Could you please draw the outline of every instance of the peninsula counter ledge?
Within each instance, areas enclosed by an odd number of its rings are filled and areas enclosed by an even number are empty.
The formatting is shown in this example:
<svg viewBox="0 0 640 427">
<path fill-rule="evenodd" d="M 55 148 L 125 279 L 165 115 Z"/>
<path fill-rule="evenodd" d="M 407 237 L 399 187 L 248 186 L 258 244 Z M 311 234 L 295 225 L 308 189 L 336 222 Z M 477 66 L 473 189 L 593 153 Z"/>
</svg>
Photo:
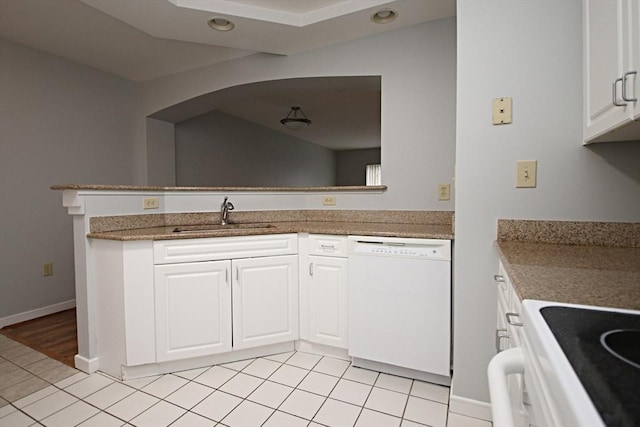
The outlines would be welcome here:
<svg viewBox="0 0 640 427">
<path fill-rule="evenodd" d="M 627 309 L 640 310 L 640 223 L 609 223 L 554 221 L 528 221 L 500 220 L 498 226 L 498 240 L 495 245 L 499 256 L 520 300 L 529 299 Z"/>
<path fill-rule="evenodd" d="M 85 184 L 58 184 L 50 186 L 51 190 L 85 190 L 108 191 L 134 191 L 157 192 L 264 192 L 382 192 L 387 190 L 387 187 L 383 185 L 371 186 L 335 186 L 313 187 L 218 187 L 168 186 L 148 186 L 124 185 Z"/>
</svg>

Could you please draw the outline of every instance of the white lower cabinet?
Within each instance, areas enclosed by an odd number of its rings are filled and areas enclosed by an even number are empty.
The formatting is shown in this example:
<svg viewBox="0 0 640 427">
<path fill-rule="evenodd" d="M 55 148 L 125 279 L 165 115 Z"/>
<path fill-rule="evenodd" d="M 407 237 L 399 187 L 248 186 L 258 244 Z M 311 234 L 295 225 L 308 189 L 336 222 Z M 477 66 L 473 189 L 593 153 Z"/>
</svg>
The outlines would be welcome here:
<svg viewBox="0 0 640 427">
<path fill-rule="evenodd" d="M 309 341 L 317 343 L 347 349 L 347 258 L 342 258 L 310 255 L 309 260 Z"/>
<path fill-rule="evenodd" d="M 347 302 L 347 236 L 340 235 L 300 234 L 300 337 L 310 343 L 333 347 L 339 349 L 347 349 L 347 329 L 348 311 Z"/>
<path fill-rule="evenodd" d="M 231 269 L 231 260 L 193 263 L 169 264 L 156 266 L 154 282 L 156 316 L 156 357 L 159 362 L 226 352 L 232 350 L 231 284 L 228 279 Z"/>
<path fill-rule="evenodd" d="M 498 287 L 498 304 L 497 327 L 495 341 L 497 352 L 521 346 L 521 338 L 522 330 L 521 317 L 522 307 L 521 302 L 506 272 L 502 263 L 500 262 L 498 267 L 499 273 L 493 277 Z M 527 427 L 530 425 L 529 412 L 528 408 L 530 404 L 524 383 L 523 374 L 514 374 L 508 376 L 507 383 L 512 411 L 515 417 L 513 427 Z"/>
<path fill-rule="evenodd" d="M 274 235 L 242 238 L 195 239 L 191 241 L 161 241 L 154 244 L 155 259 L 154 278 L 156 340 L 156 360 L 160 362 L 190 358 L 291 341 L 298 339 L 298 268 L 296 235 Z M 245 253 L 251 257 L 209 261 L 205 259 L 221 258 L 230 253 L 240 257 Z M 262 253 L 276 256 L 258 256 Z"/>
<path fill-rule="evenodd" d="M 232 260 L 233 273 L 233 349 L 241 349 L 296 340 L 298 336 L 298 264 L 297 255 Z"/>
</svg>

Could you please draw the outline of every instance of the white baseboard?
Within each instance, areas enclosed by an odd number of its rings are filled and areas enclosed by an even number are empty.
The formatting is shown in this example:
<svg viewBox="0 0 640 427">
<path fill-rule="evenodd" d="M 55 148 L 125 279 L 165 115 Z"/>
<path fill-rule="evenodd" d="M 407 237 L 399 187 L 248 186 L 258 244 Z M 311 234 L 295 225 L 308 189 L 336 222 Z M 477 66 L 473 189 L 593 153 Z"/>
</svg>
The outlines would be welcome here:
<svg viewBox="0 0 640 427">
<path fill-rule="evenodd" d="M 466 398 L 451 394 L 450 398 L 449 407 L 449 412 L 450 412 L 482 420 L 492 421 L 491 405 L 486 402 Z"/>
<path fill-rule="evenodd" d="M 90 374 L 98 370 L 99 366 L 99 358 L 87 359 L 79 355 L 74 355 L 74 363 L 76 368 L 86 373 Z"/>
<path fill-rule="evenodd" d="M 344 360 L 351 361 L 351 359 L 346 349 L 339 348 L 310 342 L 305 340 L 297 340 L 295 343 L 295 349 L 298 351 L 316 354 Z"/>
<path fill-rule="evenodd" d="M 76 307 L 76 300 L 74 299 L 40 308 L 28 311 L 5 317 L 0 318 L 0 329 L 11 325 L 30 320 L 52 314 Z"/>
</svg>

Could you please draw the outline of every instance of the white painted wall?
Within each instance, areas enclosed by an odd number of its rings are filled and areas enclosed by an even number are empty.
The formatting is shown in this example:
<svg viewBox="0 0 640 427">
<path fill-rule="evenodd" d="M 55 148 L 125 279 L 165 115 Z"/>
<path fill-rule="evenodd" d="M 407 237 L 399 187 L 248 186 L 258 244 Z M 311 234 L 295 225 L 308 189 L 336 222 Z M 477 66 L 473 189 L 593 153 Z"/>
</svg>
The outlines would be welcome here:
<svg viewBox="0 0 640 427">
<path fill-rule="evenodd" d="M 236 186 L 271 187 L 286 186 L 299 187 L 336 185 L 336 154 L 332 150 L 307 141 L 216 110 L 180 122 L 175 125 L 175 154 L 176 186 Z"/>
<path fill-rule="evenodd" d="M 290 56 L 259 54 L 147 82 L 141 84 L 141 109 L 138 115 L 138 128 L 145 130 L 144 117 L 182 101 L 227 87 L 265 80 L 299 77 L 382 75 L 382 182 L 390 188 L 385 193 L 373 195 L 353 194 L 339 196 L 337 209 L 406 209 L 453 210 L 453 201 L 441 202 L 437 201 L 437 184 L 451 182 L 454 172 L 455 134 L 455 76 L 456 72 L 455 19 L 446 19 Z M 321 198 L 316 194 L 308 194 L 307 208 L 321 208 Z M 272 197 L 264 209 L 287 208 L 278 197 Z M 140 147 L 146 144 L 143 138 L 137 142 Z M 147 175 L 138 178 L 142 184 Z"/>
<path fill-rule="evenodd" d="M 130 82 L 6 40 L 0 41 L 0 319 L 74 299 L 74 279 L 72 219 L 61 206 L 61 193 L 49 190 L 52 184 L 81 182 L 102 183 L 132 183 L 134 178 L 133 137 L 134 85 Z M 42 263 L 53 261 L 54 274 L 50 277 L 42 277 Z"/>
<path fill-rule="evenodd" d="M 496 316 L 496 293 L 492 277 L 497 271 L 497 258 L 493 248 L 497 218 L 565 220 L 640 221 L 640 143 L 617 143 L 586 147 L 581 145 L 582 124 L 582 45 L 581 0 L 549 1 L 457 0 L 458 39 L 456 170 L 456 208 L 454 346 L 453 408 L 456 396 L 489 402 L 485 367 L 494 353 L 494 336 Z M 538 159 L 538 186 L 534 189 L 515 189 L 515 161 Z M 513 124 L 494 127 L 491 123 L 491 100 L 502 96 L 511 96 L 513 100 Z"/>
</svg>

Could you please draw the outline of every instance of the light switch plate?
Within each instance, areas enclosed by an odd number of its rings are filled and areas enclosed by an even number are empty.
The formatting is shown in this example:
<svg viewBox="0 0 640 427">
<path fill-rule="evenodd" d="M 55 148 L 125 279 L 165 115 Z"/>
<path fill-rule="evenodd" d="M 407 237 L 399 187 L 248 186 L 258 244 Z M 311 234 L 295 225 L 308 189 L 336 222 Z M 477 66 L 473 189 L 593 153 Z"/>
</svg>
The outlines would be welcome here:
<svg viewBox="0 0 640 427">
<path fill-rule="evenodd" d="M 517 161 L 517 169 L 516 188 L 532 188 L 536 187 L 537 183 L 537 160 L 530 160 L 528 161 Z"/>
<path fill-rule="evenodd" d="M 512 122 L 512 99 L 509 97 L 501 97 L 493 100 L 493 124 L 495 125 L 508 124 Z"/>
</svg>

